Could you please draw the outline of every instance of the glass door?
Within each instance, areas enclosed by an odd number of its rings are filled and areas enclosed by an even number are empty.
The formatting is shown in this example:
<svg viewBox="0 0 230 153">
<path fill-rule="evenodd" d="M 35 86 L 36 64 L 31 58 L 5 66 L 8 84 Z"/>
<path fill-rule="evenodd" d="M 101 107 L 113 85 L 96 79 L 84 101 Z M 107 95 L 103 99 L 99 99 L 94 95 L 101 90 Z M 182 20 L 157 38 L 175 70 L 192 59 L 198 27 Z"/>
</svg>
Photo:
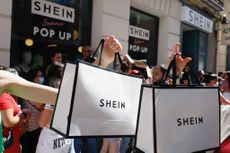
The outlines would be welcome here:
<svg viewBox="0 0 230 153">
<path fill-rule="evenodd" d="M 131 8 L 130 15 L 129 39 L 129 45 L 128 54 L 129 54 L 131 58 L 144 61 L 145 62 L 150 66 L 153 66 L 157 64 L 157 51 L 158 37 L 158 33 L 159 19 L 156 17 L 138 10 Z"/>
</svg>

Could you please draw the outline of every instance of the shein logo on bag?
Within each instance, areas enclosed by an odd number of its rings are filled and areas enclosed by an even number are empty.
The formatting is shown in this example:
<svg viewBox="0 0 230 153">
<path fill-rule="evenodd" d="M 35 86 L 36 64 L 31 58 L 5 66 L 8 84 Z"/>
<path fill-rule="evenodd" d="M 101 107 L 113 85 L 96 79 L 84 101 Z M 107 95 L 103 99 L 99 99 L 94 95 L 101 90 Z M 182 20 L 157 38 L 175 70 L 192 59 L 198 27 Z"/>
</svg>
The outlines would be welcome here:
<svg viewBox="0 0 230 153">
<path fill-rule="evenodd" d="M 98 106 L 103 107 L 109 108 L 120 109 L 125 109 L 126 107 L 126 103 L 121 101 L 114 100 L 100 99 L 100 105 Z"/>
<path fill-rule="evenodd" d="M 200 117 L 192 117 L 178 118 L 177 121 L 177 126 L 187 126 L 192 125 L 203 124 L 204 120 L 203 122 L 203 116 L 198 116 Z"/>
</svg>

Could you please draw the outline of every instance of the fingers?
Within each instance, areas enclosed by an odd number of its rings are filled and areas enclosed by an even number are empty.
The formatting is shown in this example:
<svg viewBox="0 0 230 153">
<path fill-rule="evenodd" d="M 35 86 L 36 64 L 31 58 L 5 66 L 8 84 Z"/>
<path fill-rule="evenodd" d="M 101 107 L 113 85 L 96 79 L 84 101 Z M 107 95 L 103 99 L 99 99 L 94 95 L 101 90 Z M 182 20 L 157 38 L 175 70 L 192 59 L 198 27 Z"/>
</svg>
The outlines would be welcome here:
<svg viewBox="0 0 230 153">
<path fill-rule="evenodd" d="M 112 48 L 112 47 L 115 43 L 115 41 L 116 41 L 114 36 L 110 36 L 105 38 L 105 42 L 104 43 L 105 47 Z"/>
<path fill-rule="evenodd" d="M 179 51 L 181 44 L 180 43 L 176 43 L 173 47 L 172 52 L 173 50 L 173 54 L 180 54 L 180 51 Z"/>
<path fill-rule="evenodd" d="M 179 75 L 183 70 L 187 64 L 187 63 L 191 61 L 193 59 L 191 57 L 187 57 L 183 59 L 179 54 L 176 58 L 176 68 L 177 66 L 176 70 L 176 74 Z"/>
<path fill-rule="evenodd" d="M 191 57 L 187 57 L 184 59 L 187 64 L 189 62 L 193 59 Z"/>
<path fill-rule="evenodd" d="M 172 59 L 173 59 L 176 54 L 181 55 L 181 52 L 179 51 L 181 44 L 179 43 L 177 43 L 173 46 L 172 51 L 172 55 L 168 58 L 167 62 L 170 63 Z"/>
<path fill-rule="evenodd" d="M 119 42 L 118 42 L 112 46 L 111 49 L 116 52 L 118 52 L 122 50 L 122 48 Z"/>
<path fill-rule="evenodd" d="M 106 38 L 105 39 L 105 43 L 104 44 L 105 48 L 115 52 L 121 51 L 123 49 L 119 41 L 118 42 L 118 38 L 117 40 L 113 35 L 111 36 L 110 36 Z"/>
<path fill-rule="evenodd" d="M 168 79 L 164 82 L 168 85 L 173 85 L 173 80 L 171 78 L 166 78 Z"/>
</svg>

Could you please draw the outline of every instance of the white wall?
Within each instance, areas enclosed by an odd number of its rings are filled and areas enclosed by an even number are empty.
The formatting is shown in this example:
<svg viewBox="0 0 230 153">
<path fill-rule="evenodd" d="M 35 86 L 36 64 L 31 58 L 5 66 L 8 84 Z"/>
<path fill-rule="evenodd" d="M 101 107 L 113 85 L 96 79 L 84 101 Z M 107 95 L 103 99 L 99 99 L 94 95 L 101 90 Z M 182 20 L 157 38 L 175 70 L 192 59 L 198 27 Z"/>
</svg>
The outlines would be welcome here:
<svg viewBox="0 0 230 153">
<path fill-rule="evenodd" d="M 101 38 L 105 37 L 109 35 L 113 35 L 120 40 L 120 41 L 124 48 L 124 52 L 126 52 L 128 48 L 128 33 L 129 21 L 130 5 L 130 1 L 128 0 L 93 0 L 92 30 L 92 40 L 91 40 L 93 48 L 95 48 L 98 44 Z"/>
<path fill-rule="evenodd" d="M 230 59 L 225 58 L 227 57 L 227 47 L 226 45 L 222 45 L 221 43 L 221 39 L 222 27 L 220 22 L 219 22 L 215 25 L 217 25 L 217 44 L 216 61 L 216 72 L 221 72 L 222 70 L 222 72 L 227 70 L 226 63 L 227 65 L 227 60 L 230 60 Z M 228 0 L 224 0 L 224 7 L 226 12 L 229 12 L 230 10 L 230 1 Z"/>
<path fill-rule="evenodd" d="M 221 72 L 226 71 L 226 61 L 227 63 L 226 59 L 227 61 L 226 57 L 227 53 L 226 50 L 227 52 L 227 47 L 226 45 L 222 45 L 221 43 L 221 39 L 222 27 L 220 22 L 218 22 L 217 25 L 216 29 L 217 31 L 217 45 L 216 60 L 216 72 Z"/>
<path fill-rule="evenodd" d="M 0 65 L 3 65 L 9 67 L 10 61 L 10 51 L 11 33 L 11 18 L 12 4 L 12 0 L 1 0 L 0 3 Z"/>
<path fill-rule="evenodd" d="M 93 0 L 93 10 L 92 33 L 92 45 L 95 49 L 101 37 L 107 36 L 112 34 L 116 36 L 121 42 L 124 47 L 124 53 L 126 53 L 128 49 L 128 33 L 129 21 L 130 7 L 133 7 L 153 15 L 160 18 L 159 29 L 158 52 L 158 63 L 165 63 L 168 57 L 171 52 L 170 51 L 174 43 L 179 42 L 180 28 L 180 19 L 181 3 L 177 0 Z"/>
</svg>

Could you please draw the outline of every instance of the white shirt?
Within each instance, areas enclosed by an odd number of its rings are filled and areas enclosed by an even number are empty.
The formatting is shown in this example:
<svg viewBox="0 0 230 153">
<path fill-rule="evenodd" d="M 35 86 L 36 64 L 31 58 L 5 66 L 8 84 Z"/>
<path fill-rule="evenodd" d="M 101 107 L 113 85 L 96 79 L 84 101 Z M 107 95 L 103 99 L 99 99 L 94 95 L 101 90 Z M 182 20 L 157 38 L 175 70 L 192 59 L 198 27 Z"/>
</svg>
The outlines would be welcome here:
<svg viewBox="0 0 230 153">
<path fill-rule="evenodd" d="M 50 127 L 46 127 L 42 129 L 40 135 L 36 150 L 36 153 L 68 153 L 70 148 L 71 148 L 71 153 L 74 153 L 74 147 L 71 147 L 71 146 L 73 143 L 73 139 L 67 139 L 50 129 L 48 128 Z M 54 108 L 54 106 L 52 105 L 46 104 L 44 109 L 48 109 L 53 110 Z"/>
</svg>

